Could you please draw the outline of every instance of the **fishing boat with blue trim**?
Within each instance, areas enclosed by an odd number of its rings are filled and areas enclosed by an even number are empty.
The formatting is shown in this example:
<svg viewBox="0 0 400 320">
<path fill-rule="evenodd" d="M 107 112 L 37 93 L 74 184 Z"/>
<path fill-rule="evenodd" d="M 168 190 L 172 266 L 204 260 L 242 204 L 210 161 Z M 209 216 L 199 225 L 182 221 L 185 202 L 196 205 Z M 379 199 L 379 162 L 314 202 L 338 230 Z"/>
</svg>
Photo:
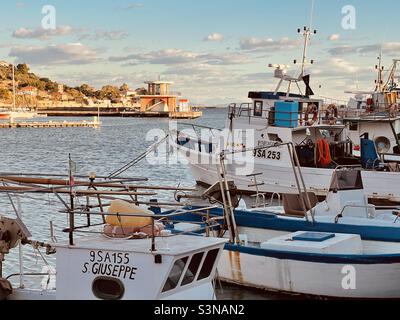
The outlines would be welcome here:
<svg viewBox="0 0 400 320">
<path fill-rule="evenodd" d="M 381 204 L 400 203 L 400 190 L 397 186 L 400 178 L 400 122 L 397 93 L 393 88 L 386 92 L 382 84 L 371 100 L 374 108 L 370 105 L 368 109 L 341 108 L 334 104 L 327 105 L 322 99 L 312 98 L 314 93 L 310 85 L 310 75 L 306 70 L 306 65 L 310 62 L 304 54 L 299 77 L 288 74 L 289 66 L 280 64 L 269 64 L 275 71 L 275 77 L 279 82 L 274 91 L 249 92 L 248 98 L 252 101 L 240 104 L 234 103 L 229 106 L 226 124 L 223 130 L 192 125 L 170 131 L 170 144 L 189 164 L 195 180 L 201 185 L 210 186 L 219 178 L 214 164 L 218 161 L 218 154 L 222 151 L 239 150 L 276 145 L 283 141 L 290 141 L 294 143 L 302 168 L 308 191 L 315 193 L 319 197 L 324 197 L 329 189 L 329 183 L 335 169 L 340 166 L 363 165 L 362 176 L 366 193 L 372 203 Z M 232 159 L 227 171 L 228 176 L 236 184 L 240 191 L 251 194 L 260 193 L 270 194 L 278 193 L 282 194 L 296 192 L 296 183 L 291 173 L 290 155 L 285 149 L 278 146 L 267 150 L 259 150 L 246 158 L 240 155 Z M 306 26 L 302 33 L 304 37 L 304 51 L 306 54 L 310 36 L 315 32 Z M 395 60 L 389 76 L 388 84 L 392 83 L 398 61 Z M 281 89 L 287 83 L 287 90 Z M 380 74 L 379 81 L 384 83 Z M 291 90 L 297 87 L 299 92 Z M 300 87 L 305 85 L 305 91 Z"/>
<path fill-rule="evenodd" d="M 215 223 L 209 226 L 215 236 L 230 238 L 218 268 L 220 278 L 224 281 L 246 286 L 281 292 L 331 298 L 400 298 L 400 207 L 379 207 L 369 204 L 364 191 L 361 171 L 352 167 L 337 169 L 332 178 L 329 192 L 325 201 L 319 203 L 315 194 L 307 192 L 293 145 L 289 142 L 288 148 L 293 157 L 295 179 L 298 183 L 298 195 L 290 194 L 284 195 L 283 206 L 259 207 L 248 209 L 241 207 L 237 188 L 226 174 L 224 155 L 221 155 L 221 163 L 217 166 L 221 179 L 202 195 L 212 202 L 222 204 L 223 208 L 211 210 L 210 215 Z M 200 219 L 195 215 L 187 215 L 183 221 L 186 231 L 191 222 Z M 197 227 L 192 224 L 192 231 L 196 232 Z"/>
</svg>

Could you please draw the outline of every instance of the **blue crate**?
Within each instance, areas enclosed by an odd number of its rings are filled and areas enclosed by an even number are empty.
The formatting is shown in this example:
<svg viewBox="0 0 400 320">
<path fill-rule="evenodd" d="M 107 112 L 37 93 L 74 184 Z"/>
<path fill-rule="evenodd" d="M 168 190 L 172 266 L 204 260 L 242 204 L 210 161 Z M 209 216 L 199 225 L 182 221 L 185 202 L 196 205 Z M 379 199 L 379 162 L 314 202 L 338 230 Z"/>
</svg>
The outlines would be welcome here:
<svg viewBox="0 0 400 320">
<path fill-rule="evenodd" d="M 275 103 L 275 126 L 279 127 L 294 128 L 298 127 L 299 119 L 299 102 L 278 101 L 276 102 Z"/>
</svg>

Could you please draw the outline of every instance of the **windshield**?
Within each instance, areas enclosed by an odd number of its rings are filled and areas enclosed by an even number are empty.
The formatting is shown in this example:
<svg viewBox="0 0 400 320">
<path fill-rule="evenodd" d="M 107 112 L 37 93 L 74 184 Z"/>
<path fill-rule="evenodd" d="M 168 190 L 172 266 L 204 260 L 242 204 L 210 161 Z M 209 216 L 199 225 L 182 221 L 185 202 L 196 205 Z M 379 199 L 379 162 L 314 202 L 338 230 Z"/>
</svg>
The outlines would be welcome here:
<svg viewBox="0 0 400 320">
<path fill-rule="evenodd" d="M 336 191 L 355 190 L 359 190 L 363 189 L 363 184 L 362 180 L 361 173 L 359 170 L 355 170 L 351 171 L 347 170 L 345 171 L 336 171 L 333 175 L 331 184 L 330 191 Z"/>
</svg>

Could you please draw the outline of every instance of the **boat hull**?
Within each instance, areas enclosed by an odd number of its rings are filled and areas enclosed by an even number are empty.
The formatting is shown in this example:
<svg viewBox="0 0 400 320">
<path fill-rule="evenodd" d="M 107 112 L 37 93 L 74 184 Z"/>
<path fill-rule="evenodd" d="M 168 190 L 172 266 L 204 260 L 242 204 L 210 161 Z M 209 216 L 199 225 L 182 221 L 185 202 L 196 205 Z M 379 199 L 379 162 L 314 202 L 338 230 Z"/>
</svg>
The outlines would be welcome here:
<svg viewBox="0 0 400 320">
<path fill-rule="evenodd" d="M 289 167 L 276 166 L 267 164 L 261 164 L 256 162 L 253 173 L 263 173 L 257 179 L 257 183 L 264 184 L 259 187 L 259 192 L 271 194 L 276 193 L 285 194 L 298 193 L 298 191 L 293 173 L 293 169 Z M 400 178 L 400 173 L 394 172 L 362 171 L 362 176 L 365 192 L 371 200 L 396 203 L 400 202 L 400 190 L 397 186 Z M 318 197 L 325 197 L 328 193 L 331 180 L 334 169 L 302 168 L 302 173 L 307 187 L 310 192 L 314 192 Z M 195 180 L 199 183 L 205 185 L 213 185 L 219 180 L 215 165 L 199 164 L 190 163 L 190 167 Z M 252 183 L 251 178 L 235 174 L 235 168 L 228 166 L 227 170 L 228 174 L 228 179 L 233 180 L 240 191 L 246 193 L 256 193 L 255 187 L 249 187 Z"/>
<path fill-rule="evenodd" d="M 271 291 L 277 291 L 289 293 L 336 298 L 352 298 L 357 299 L 362 298 L 371 299 L 393 299 L 400 298 L 400 263 L 378 263 L 374 264 L 340 263 L 330 263 L 294 260 L 269 256 L 264 251 L 254 254 L 242 252 L 229 248 L 223 252 L 223 256 L 219 264 L 218 269 L 220 279 L 226 282 Z M 354 279 L 349 278 L 354 276 Z"/>
</svg>

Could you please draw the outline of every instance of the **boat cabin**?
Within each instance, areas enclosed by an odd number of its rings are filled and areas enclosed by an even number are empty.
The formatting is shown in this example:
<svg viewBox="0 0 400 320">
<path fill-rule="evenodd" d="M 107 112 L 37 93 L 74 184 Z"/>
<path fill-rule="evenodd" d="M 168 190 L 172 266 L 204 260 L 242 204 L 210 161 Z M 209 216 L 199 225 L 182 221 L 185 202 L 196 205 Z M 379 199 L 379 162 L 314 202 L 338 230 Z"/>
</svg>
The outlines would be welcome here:
<svg viewBox="0 0 400 320">
<path fill-rule="evenodd" d="M 241 130 L 253 129 L 256 147 L 265 147 L 274 143 L 279 143 L 287 141 L 293 141 L 302 167 L 334 168 L 339 165 L 350 165 L 359 164 L 359 160 L 353 156 L 353 142 L 347 138 L 346 126 L 334 120 L 322 117 L 319 111 L 323 104 L 322 100 L 312 99 L 298 95 L 291 94 L 289 99 L 285 93 L 274 94 L 270 92 L 250 92 L 249 96 L 254 102 L 247 104 L 243 104 L 238 109 L 236 105 L 230 105 L 228 127 Z"/>
</svg>

